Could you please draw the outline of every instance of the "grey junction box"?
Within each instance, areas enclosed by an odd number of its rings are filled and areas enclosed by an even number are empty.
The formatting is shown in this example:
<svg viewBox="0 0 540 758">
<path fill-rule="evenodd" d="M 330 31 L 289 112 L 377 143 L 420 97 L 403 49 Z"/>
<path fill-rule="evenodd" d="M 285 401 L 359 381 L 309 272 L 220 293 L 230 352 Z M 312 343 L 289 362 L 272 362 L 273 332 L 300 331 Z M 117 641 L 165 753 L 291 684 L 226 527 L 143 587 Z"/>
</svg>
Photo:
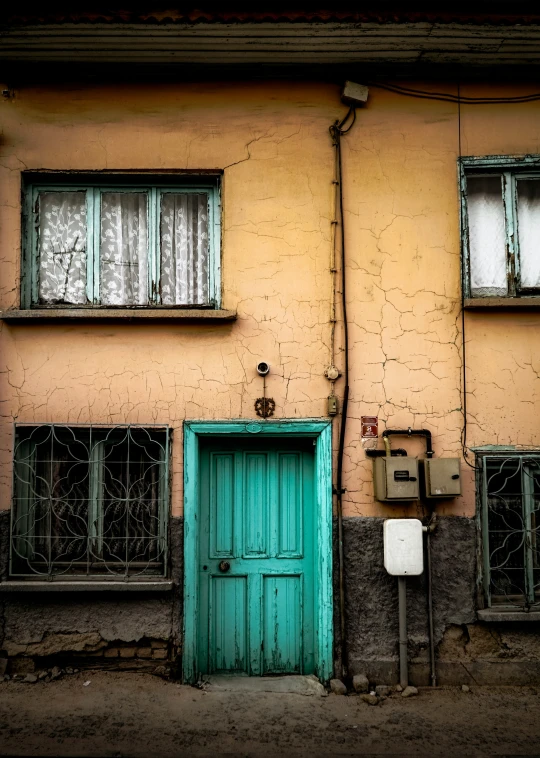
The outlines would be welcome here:
<svg viewBox="0 0 540 758">
<path fill-rule="evenodd" d="M 375 457 L 373 461 L 374 469 L 374 493 L 377 500 L 385 502 L 415 500 L 419 498 L 418 461 L 417 457 L 406 457 L 402 456 L 388 457 Z"/>
<path fill-rule="evenodd" d="M 425 494 L 426 498 L 442 498 L 455 497 L 461 494 L 460 463 L 459 458 L 432 458 L 421 461 L 425 490 Z"/>
</svg>

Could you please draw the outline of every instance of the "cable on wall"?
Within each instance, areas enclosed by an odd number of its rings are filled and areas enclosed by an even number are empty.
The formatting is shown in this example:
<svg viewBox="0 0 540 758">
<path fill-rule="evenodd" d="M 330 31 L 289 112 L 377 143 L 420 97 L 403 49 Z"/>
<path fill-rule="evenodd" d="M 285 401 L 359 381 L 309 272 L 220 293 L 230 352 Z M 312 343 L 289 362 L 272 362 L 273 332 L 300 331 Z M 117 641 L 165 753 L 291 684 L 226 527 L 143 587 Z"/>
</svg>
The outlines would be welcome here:
<svg viewBox="0 0 540 758">
<path fill-rule="evenodd" d="M 336 192 L 335 215 L 335 222 L 340 224 L 341 265 L 341 297 L 344 339 L 344 387 L 339 438 L 335 492 L 337 501 L 339 578 L 341 659 L 341 673 L 344 678 L 348 676 L 348 660 L 346 640 L 344 560 L 343 539 L 343 516 L 342 497 L 344 492 L 343 485 L 343 463 L 349 392 L 349 339 L 346 296 L 346 254 L 343 203 L 341 137 L 351 130 L 356 120 L 356 107 L 351 106 L 345 117 L 341 121 L 337 120 L 329 129 L 335 151 L 335 178 L 334 183 Z M 335 250 L 338 235 L 334 233 L 333 266 L 334 273 L 336 257 Z M 346 122 L 350 122 L 346 128 Z"/>
<path fill-rule="evenodd" d="M 461 104 L 474 105 L 497 104 L 511 104 L 540 101 L 540 93 L 533 93 L 529 95 L 506 98 L 474 98 L 461 95 L 460 83 L 458 79 L 457 86 L 457 94 L 432 92 L 414 89 L 398 85 L 371 82 L 371 87 L 384 89 L 401 95 L 431 100 L 445 101 L 457 104 L 458 108 L 458 157 L 461 162 L 462 156 L 461 125 Z M 477 471 L 481 469 L 468 460 L 467 435 L 467 386 L 465 310 L 464 303 L 465 295 L 462 283 L 461 290 L 461 331 L 462 353 L 462 405 L 463 423 L 461 437 L 461 445 L 464 462 L 471 468 Z"/>
<path fill-rule="evenodd" d="M 461 103 L 473 105 L 500 104 L 514 104 L 540 101 L 540 93 L 532 93 L 527 95 L 512 97 L 475 97 L 461 96 L 458 83 L 458 94 L 432 92 L 410 88 L 400 85 L 396 85 L 391 83 L 371 82 L 367 82 L 370 87 L 382 89 L 402 95 L 423 99 L 443 101 L 459 104 Z"/>
</svg>

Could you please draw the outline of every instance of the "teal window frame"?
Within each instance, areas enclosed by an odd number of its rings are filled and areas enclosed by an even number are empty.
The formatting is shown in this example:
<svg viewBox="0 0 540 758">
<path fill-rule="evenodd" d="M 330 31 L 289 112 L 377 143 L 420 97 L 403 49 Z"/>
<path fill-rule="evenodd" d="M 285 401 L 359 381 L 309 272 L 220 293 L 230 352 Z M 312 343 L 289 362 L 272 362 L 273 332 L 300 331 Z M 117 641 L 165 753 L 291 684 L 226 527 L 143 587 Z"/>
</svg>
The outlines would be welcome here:
<svg viewBox="0 0 540 758">
<path fill-rule="evenodd" d="M 532 179 L 540 181 L 540 155 L 528 155 L 521 157 L 496 155 L 480 157 L 463 157 L 458 160 L 458 167 L 460 194 L 460 216 L 462 259 L 462 282 L 464 298 L 480 298 L 487 301 L 500 298 L 510 299 L 522 297 L 540 297 L 540 288 L 522 288 L 520 280 L 520 263 L 517 204 L 517 180 L 522 179 Z M 470 279 L 470 256 L 468 210 L 467 177 L 481 177 L 502 175 L 501 191 L 504 211 L 507 279 L 508 291 L 506 295 L 496 295 L 480 296 L 471 292 Z"/>
<path fill-rule="evenodd" d="M 535 610 L 540 609 L 540 585 L 535 580 L 535 572 L 539 571 L 539 547 L 537 543 L 540 527 L 539 509 L 534 507 L 536 498 L 540 502 L 540 495 L 534 492 L 534 479 L 540 476 L 540 450 L 519 452 L 507 448 L 494 446 L 488 449 L 476 448 L 475 452 L 477 463 L 476 479 L 477 489 L 477 523 L 480 542 L 479 559 L 479 582 L 484 608 Z M 490 541 L 490 480 L 493 476 L 488 473 L 489 464 L 499 465 L 500 470 L 499 475 L 510 478 L 519 476 L 520 491 L 511 496 L 521 498 L 521 511 L 518 516 L 522 524 L 521 529 L 511 528 L 507 520 L 503 522 L 507 528 L 508 535 L 501 545 Z M 524 590 L 522 594 L 516 593 L 507 596 L 495 592 L 496 585 L 492 580 L 493 571 L 504 570 L 512 552 L 510 534 L 521 535 L 521 543 L 518 548 L 523 555 L 522 577 Z M 491 493 L 492 497 L 503 502 L 508 495 L 495 489 Z M 503 469 L 506 463 L 515 468 L 508 470 Z"/>
<path fill-rule="evenodd" d="M 161 181 L 154 176 L 123 176 L 118 174 L 92 179 L 85 175 L 80 181 L 71 173 L 69 182 L 65 174 L 60 178 L 45 175 L 23 184 L 23 226 L 21 284 L 21 309 L 75 308 L 79 309 L 108 308 L 99 302 L 100 213 L 102 193 L 131 192 L 148 194 L 148 283 L 149 301 L 147 305 L 129 305 L 114 306 L 115 309 L 136 308 L 148 309 L 161 307 L 183 309 L 188 308 L 219 309 L 221 305 L 221 210 L 220 181 L 218 176 L 190 177 L 169 176 L 167 181 Z M 87 303 L 79 305 L 73 304 L 40 304 L 38 295 L 39 285 L 39 242 L 37 230 L 38 216 L 37 203 L 40 192 L 86 192 L 87 228 L 87 284 L 86 289 Z M 161 196 L 167 194 L 208 194 L 209 265 L 208 304 L 162 305 L 160 301 L 160 220 Z"/>
</svg>

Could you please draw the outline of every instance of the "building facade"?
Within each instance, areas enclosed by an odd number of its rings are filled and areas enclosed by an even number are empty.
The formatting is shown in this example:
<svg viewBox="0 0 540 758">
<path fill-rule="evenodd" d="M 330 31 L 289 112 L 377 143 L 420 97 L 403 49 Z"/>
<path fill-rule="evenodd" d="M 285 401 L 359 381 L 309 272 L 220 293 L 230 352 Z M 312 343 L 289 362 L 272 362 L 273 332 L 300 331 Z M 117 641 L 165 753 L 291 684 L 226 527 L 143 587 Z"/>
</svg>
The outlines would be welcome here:
<svg viewBox="0 0 540 758">
<path fill-rule="evenodd" d="M 538 347 L 540 268 L 540 96 L 531 74 L 540 57 L 540 17 L 408 14 L 292 13 L 149 12 L 145 17 L 91 11 L 79 15 L 15 16 L 2 32 L 5 75 L 1 101 L 2 388 L 1 499 L 2 533 L 1 646 L 13 672 L 63 661 L 145 669 L 165 666 L 188 682 L 211 672 L 314 673 L 322 679 L 364 672 L 377 684 L 398 680 L 397 583 L 383 568 L 383 520 L 414 517 L 429 527 L 431 568 L 408 580 L 410 678 L 413 683 L 538 682 L 540 571 L 536 538 L 540 490 L 540 351 Z M 386 438 L 395 454 L 385 458 L 389 485 L 412 479 L 399 451 L 426 461 L 426 437 L 408 431 L 430 431 L 434 460 L 459 459 L 450 476 L 458 494 L 414 488 L 404 499 L 374 491 L 374 450 L 384 453 L 383 431 L 408 432 Z M 367 101 L 352 110 L 340 98 L 345 80 L 368 86 Z"/>
</svg>

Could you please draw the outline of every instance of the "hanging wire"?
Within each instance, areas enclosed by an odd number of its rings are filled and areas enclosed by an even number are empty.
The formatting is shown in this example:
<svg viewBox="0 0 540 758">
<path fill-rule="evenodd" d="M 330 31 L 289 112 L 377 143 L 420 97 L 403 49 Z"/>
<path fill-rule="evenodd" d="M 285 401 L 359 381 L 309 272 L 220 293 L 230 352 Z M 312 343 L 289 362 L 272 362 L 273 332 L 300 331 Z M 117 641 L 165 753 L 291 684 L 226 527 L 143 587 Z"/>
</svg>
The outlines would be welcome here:
<svg viewBox="0 0 540 758">
<path fill-rule="evenodd" d="M 385 90 L 406 96 L 415 97 L 420 99 L 437 100 L 459 104 L 461 103 L 473 105 L 498 104 L 513 104 L 540 101 L 540 93 L 532 93 L 528 95 L 509 97 L 477 97 L 461 96 L 458 83 L 458 94 L 454 95 L 450 93 L 431 92 L 388 83 L 372 82 L 368 82 L 368 86 Z"/>
<path fill-rule="evenodd" d="M 475 105 L 490 104 L 507 104 L 540 101 L 540 93 L 533 93 L 529 95 L 506 98 L 476 98 L 461 95 L 460 83 L 458 79 L 457 88 L 457 95 L 413 89 L 399 85 L 376 83 L 371 82 L 368 86 L 387 90 L 402 95 L 424 99 L 450 102 L 458 105 L 458 156 L 460 161 L 462 157 L 461 126 L 461 104 Z M 462 352 L 462 401 L 463 423 L 461 438 L 462 452 L 465 463 L 475 471 L 481 471 L 482 469 L 469 461 L 467 443 L 467 388 L 466 348 L 465 325 L 464 290 L 462 285 L 461 298 L 461 322 Z M 339 130 L 350 116 L 350 111 L 341 123 L 336 125 Z M 347 130 L 351 129 L 352 123 Z"/>
</svg>

